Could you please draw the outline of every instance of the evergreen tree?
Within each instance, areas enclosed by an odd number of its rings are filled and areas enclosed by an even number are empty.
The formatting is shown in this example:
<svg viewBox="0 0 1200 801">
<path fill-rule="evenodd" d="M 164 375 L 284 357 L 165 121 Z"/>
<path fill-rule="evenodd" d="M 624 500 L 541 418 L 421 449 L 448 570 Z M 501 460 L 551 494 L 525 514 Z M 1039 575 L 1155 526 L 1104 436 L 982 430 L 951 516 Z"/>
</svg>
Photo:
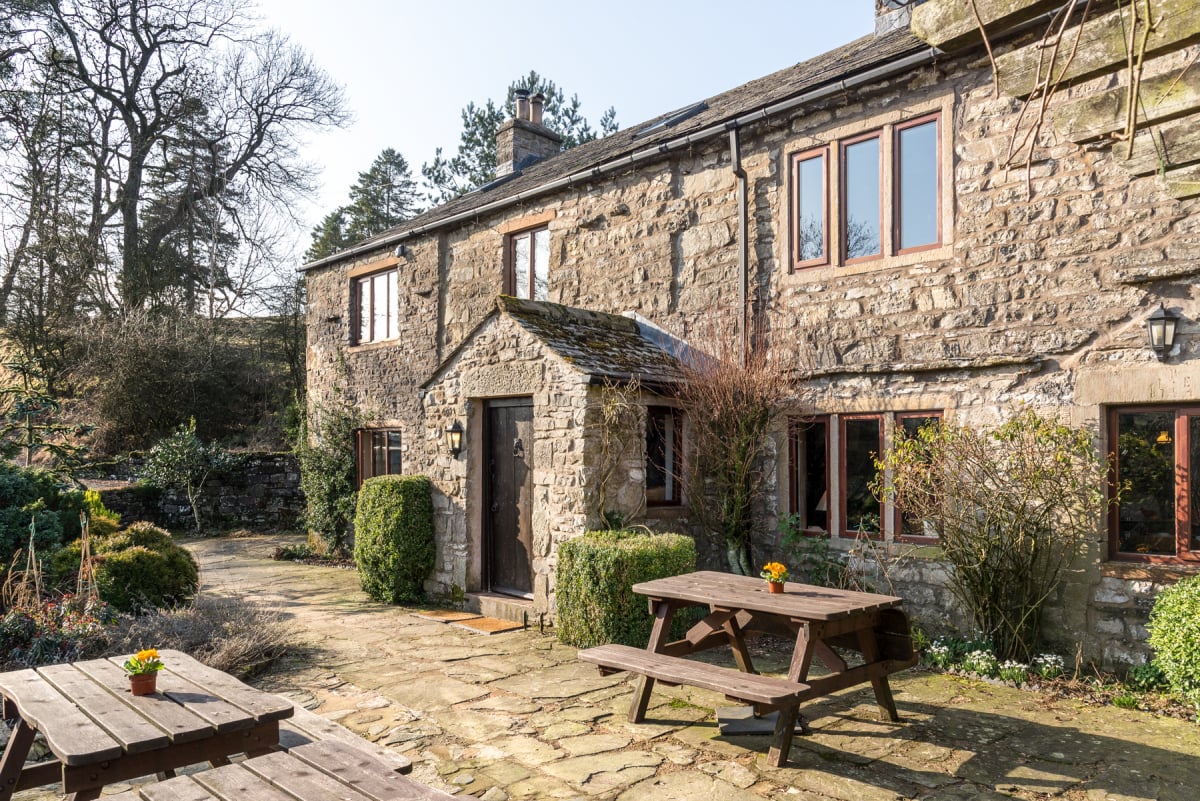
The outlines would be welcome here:
<svg viewBox="0 0 1200 801">
<path fill-rule="evenodd" d="M 579 98 L 574 94 L 568 98 L 563 90 L 552 81 L 532 71 L 509 85 L 504 102 L 498 106 L 491 98 L 482 107 L 470 102 L 462 111 L 463 127 L 457 153 L 452 157 L 445 157 L 441 148 L 436 151 L 433 161 L 421 166 L 428 197 L 432 203 L 442 203 L 488 183 L 496 177 L 495 138 L 501 124 L 515 113 L 515 91 L 524 89 L 533 94 L 542 93 L 545 97 L 543 124 L 562 138 L 564 151 L 618 130 L 615 111 L 611 106 L 600 116 L 598 132 L 583 115 Z"/>
<path fill-rule="evenodd" d="M 359 173 L 357 181 L 349 190 L 350 203 L 331 212 L 313 229 L 311 246 L 306 253 L 306 260 L 313 261 L 330 255 L 354 243 L 390 229 L 420 212 L 420 197 L 408 163 L 401 154 L 391 148 L 385 148 L 374 160 L 367 170 Z"/>
</svg>

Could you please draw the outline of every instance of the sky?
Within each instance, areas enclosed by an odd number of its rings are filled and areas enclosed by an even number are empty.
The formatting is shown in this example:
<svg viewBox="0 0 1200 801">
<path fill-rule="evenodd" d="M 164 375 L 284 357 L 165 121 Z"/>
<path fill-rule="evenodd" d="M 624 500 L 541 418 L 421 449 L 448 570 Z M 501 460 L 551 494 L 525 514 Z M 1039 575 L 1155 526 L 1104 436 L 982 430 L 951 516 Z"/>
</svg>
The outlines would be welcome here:
<svg viewBox="0 0 1200 801">
<path fill-rule="evenodd" d="M 610 0 L 602 4 L 538 0 L 503 1 L 455 0 L 420 2 L 414 0 L 257 0 L 263 25 L 282 31 L 303 48 L 344 89 L 353 119 L 346 127 L 309 137 L 305 158 L 322 168 L 320 192 L 296 212 L 306 222 L 299 250 L 309 243 L 307 231 L 326 213 L 347 202 L 348 189 L 382 149 L 392 147 L 403 155 L 419 180 L 421 164 L 431 160 L 440 145 L 450 155 L 458 145 L 462 109 L 469 102 L 499 101 L 512 81 L 533 69 L 582 101 L 582 111 L 595 127 L 603 111 L 612 105 L 622 129 L 815 56 L 873 31 L 873 0 L 692 0 Z"/>
</svg>

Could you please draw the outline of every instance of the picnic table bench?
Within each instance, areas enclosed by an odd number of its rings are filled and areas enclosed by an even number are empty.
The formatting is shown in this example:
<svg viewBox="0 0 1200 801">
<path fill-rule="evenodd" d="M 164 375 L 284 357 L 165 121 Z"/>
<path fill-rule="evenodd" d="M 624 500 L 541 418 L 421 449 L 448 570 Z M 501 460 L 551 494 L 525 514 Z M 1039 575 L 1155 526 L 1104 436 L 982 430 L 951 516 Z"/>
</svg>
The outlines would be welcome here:
<svg viewBox="0 0 1200 801">
<path fill-rule="evenodd" d="M 398 773 L 409 774 L 412 770 L 412 761 L 396 751 L 366 740 L 335 721 L 316 714 L 300 706 L 295 706 L 292 717 L 280 722 L 279 747 L 284 750 L 290 750 L 312 743 L 333 741 L 354 747 Z"/>
<path fill-rule="evenodd" d="M 901 598 L 787 582 L 784 594 L 769 593 L 762 579 L 708 571 L 700 571 L 633 585 L 634 592 L 647 596 L 654 623 L 646 649 L 610 644 L 580 651 L 578 658 L 597 665 L 603 675 L 624 670 L 642 676 L 629 711 L 630 722 L 643 721 L 655 682 L 671 685 L 684 684 L 723 693 L 730 698 L 751 705 L 756 715 L 779 711 L 767 762 L 778 767 L 786 763 L 798 717 L 799 704 L 860 683 L 871 683 L 882 714 L 892 721 L 899 718 L 886 676 L 917 663 Z M 758 676 L 745 643 L 746 636 L 761 633 L 788 636 L 796 642 L 786 678 Z M 707 606 L 710 614 L 691 627 L 682 640 L 667 642 L 675 611 L 692 605 Z M 696 653 L 723 645 L 730 645 L 737 667 L 723 667 L 686 658 Z M 861 664 L 850 665 L 833 648 L 847 648 L 861 654 Z M 829 675 L 808 676 L 814 657 L 830 669 Z"/>
<path fill-rule="evenodd" d="M 143 785 L 135 789 L 105 797 L 105 801 L 439 801 L 472 798 L 468 796 L 453 796 L 396 773 L 391 767 L 365 754 L 360 748 L 338 741 L 324 741 L 312 743 L 200 772 Z"/>
</svg>

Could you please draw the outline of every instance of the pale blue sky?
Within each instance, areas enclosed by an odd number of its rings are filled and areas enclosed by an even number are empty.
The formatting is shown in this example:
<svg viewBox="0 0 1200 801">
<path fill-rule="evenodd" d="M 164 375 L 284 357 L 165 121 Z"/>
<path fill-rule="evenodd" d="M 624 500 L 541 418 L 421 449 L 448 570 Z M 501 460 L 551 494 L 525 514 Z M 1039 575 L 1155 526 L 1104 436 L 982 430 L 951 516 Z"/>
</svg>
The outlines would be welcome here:
<svg viewBox="0 0 1200 801">
<path fill-rule="evenodd" d="M 297 209 L 310 226 L 329 210 L 344 203 L 349 186 L 383 148 L 394 147 L 407 158 L 416 176 L 439 144 L 451 153 L 457 145 L 462 107 L 502 96 L 509 82 L 533 69 L 581 98 L 585 115 L 595 123 L 604 109 L 613 105 L 623 128 L 809 58 L 873 31 L 873 0 L 755 0 L 703 1 L 613 0 L 597 5 L 545 0 L 444 0 L 435 3 L 410 0 L 258 0 L 263 22 L 288 34 L 345 88 L 354 120 L 347 128 L 313 138 L 306 154 L 323 168 L 323 189 L 309 208 Z"/>
</svg>

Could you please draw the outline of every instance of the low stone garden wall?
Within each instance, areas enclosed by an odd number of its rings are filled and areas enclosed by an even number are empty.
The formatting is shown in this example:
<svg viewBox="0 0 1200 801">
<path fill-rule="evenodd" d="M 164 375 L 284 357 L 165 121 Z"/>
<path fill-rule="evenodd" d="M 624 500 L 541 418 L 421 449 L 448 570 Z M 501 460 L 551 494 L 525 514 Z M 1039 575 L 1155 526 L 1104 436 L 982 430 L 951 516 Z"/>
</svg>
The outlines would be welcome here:
<svg viewBox="0 0 1200 801">
<path fill-rule="evenodd" d="M 237 465 L 222 473 L 212 475 L 205 483 L 199 505 L 202 522 L 206 528 L 243 528 L 253 530 L 284 530 L 297 528 L 305 503 L 299 484 L 299 466 L 294 456 L 287 453 L 239 453 Z M 157 490 L 135 484 L 138 459 L 132 458 L 123 462 L 102 477 L 81 479 L 85 485 L 100 492 L 105 506 L 121 515 L 123 521 L 146 520 L 174 531 L 194 527 L 192 510 L 184 493 Z"/>
</svg>

